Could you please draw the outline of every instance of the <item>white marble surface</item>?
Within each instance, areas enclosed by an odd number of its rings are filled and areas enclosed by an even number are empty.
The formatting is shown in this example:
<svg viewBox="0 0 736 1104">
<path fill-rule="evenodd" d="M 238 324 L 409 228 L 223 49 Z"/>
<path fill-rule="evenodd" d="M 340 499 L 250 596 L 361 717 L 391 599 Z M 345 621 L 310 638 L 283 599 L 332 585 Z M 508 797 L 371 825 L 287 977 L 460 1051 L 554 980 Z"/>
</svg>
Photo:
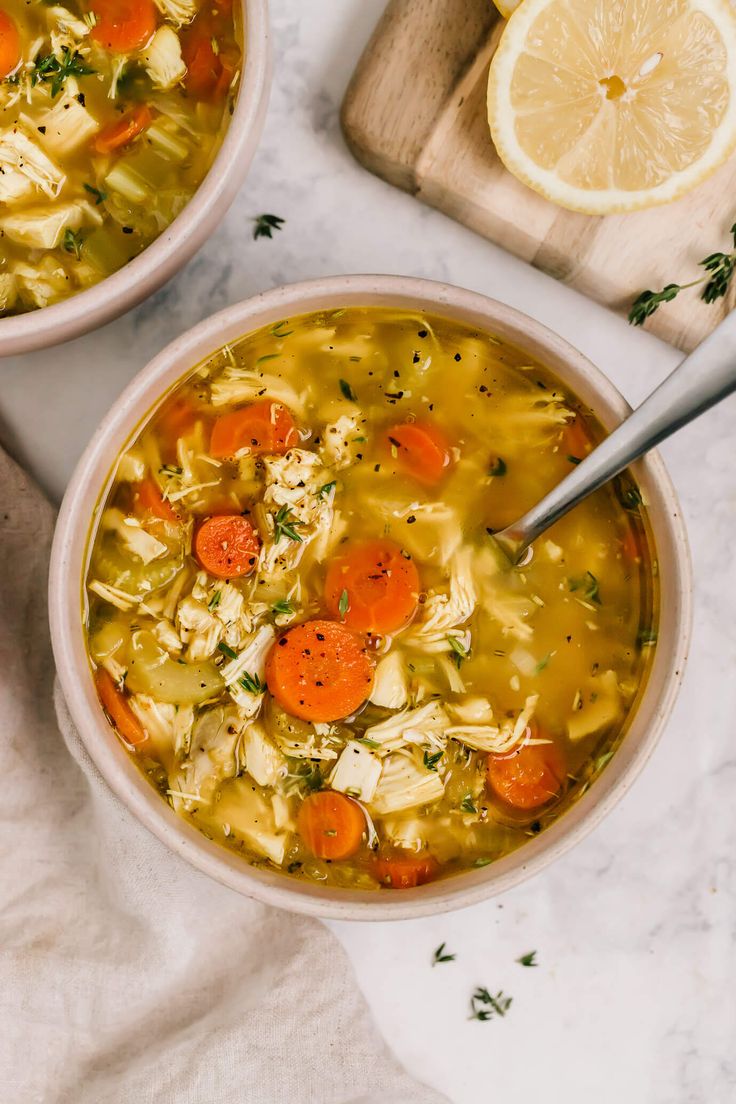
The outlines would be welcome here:
<svg viewBox="0 0 736 1104">
<path fill-rule="evenodd" d="M 689 523 L 697 580 L 694 644 L 684 689 L 661 746 L 630 794 L 593 836 L 546 873 L 506 896 L 459 914 L 399 925 L 331 925 L 350 953 L 363 988 L 386 1035 L 409 1068 L 458 1103 L 497 1096 L 513 1104 L 542 1099 L 553 1104 L 723 1104 L 736 1100 L 735 902 L 736 890 L 736 592 L 732 567 L 736 528 L 736 400 L 731 400 L 664 448 Z M 371 176 L 354 163 L 341 140 L 337 112 L 347 79 L 382 7 L 380 0 L 272 0 L 277 73 L 264 138 L 249 180 L 218 233 L 180 276 L 146 305 L 103 330 L 60 349 L 0 363 L 0 436 L 57 498 L 96 423 L 129 378 L 174 335 L 217 308 L 274 284 L 328 273 L 378 271 L 414 274 L 456 282 L 511 303 L 555 328 L 595 360 L 635 403 L 677 362 L 677 354 Z M 504 990 L 515 999 L 506 1019 L 483 1023 L 468 1021 L 468 996 L 476 984 Z M 252 241 L 250 218 L 265 210 L 286 217 L 285 229 L 272 240 Z M 457 961 L 430 969 L 431 952 L 443 940 Z M 513 960 L 536 948 L 539 968 L 525 970 Z"/>
</svg>

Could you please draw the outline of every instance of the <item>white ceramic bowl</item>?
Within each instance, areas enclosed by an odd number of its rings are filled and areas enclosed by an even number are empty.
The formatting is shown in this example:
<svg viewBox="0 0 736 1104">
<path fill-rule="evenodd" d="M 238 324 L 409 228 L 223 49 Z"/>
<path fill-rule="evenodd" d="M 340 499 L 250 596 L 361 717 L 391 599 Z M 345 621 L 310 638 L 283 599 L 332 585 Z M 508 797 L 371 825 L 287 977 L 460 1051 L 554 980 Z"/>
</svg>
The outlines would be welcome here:
<svg viewBox="0 0 736 1104">
<path fill-rule="evenodd" d="M 271 73 L 271 56 L 267 0 L 240 0 L 243 14 L 245 64 L 233 114 L 221 147 L 207 175 L 193 197 L 173 223 L 135 259 L 99 283 L 60 303 L 23 314 L 0 319 L 0 358 L 56 345 L 84 334 L 116 318 L 152 294 L 175 274 L 204 243 L 224 216 L 245 178 L 260 137 L 267 107 Z"/>
<path fill-rule="evenodd" d="M 621 747 L 588 792 L 544 832 L 513 853 L 486 867 L 410 890 L 366 892 L 321 887 L 248 865 L 242 858 L 213 843 L 174 813 L 133 764 L 103 715 L 90 674 L 80 613 L 88 534 L 118 455 L 148 412 L 177 380 L 219 346 L 255 329 L 303 312 L 357 305 L 383 305 L 429 311 L 464 321 L 512 342 L 545 364 L 612 430 L 631 409 L 613 385 L 580 353 L 541 325 L 506 306 L 469 291 L 428 281 L 388 276 L 352 276 L 318 280 L 276 289 L 229 307 L 193 328 L 164 349 L 130 384 L 102 423 L 75 470 L 61 509 L 53 546 L 50 579 L 50 618 L 57 669 L 70 711 L 91 757 L 116 795 L 156 836 L 199 869 L 246 895 L 298 912 L 349 919 L 385 919 L 414 917 L 466 906 L 507 889 L 542 869 L 588 833 L 626 792 L 653 749 L 673 705 L 686 657 L 690 626 L 691 578 L 687 543 L 675 494 L 660 458 L 654 452 L 634 468 L 644 493 L 656 542 L 662 598 L 657 649 L 647 686 Z"/>
</svg>

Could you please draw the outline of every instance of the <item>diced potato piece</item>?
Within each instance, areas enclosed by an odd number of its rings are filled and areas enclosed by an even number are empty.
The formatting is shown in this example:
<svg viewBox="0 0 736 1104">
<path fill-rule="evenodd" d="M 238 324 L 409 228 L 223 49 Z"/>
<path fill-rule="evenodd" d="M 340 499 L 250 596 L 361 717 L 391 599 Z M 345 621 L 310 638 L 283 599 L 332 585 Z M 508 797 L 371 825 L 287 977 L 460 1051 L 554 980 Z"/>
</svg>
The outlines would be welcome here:
<svg viewBox="0 0 736 1104">
<path fill-rule="evenodd" d="M 366 747 L 355 741 L 349 741 L 341 754 L 330 776 L 330 784 L 332 788 L 355 797 L 369 803 L 374 795 L 382 769 L 381 760 Z"/>
<path fill-rule="evenodd" d="M 375 668 L 374 682 L 370 697 L 370 701 L 377 706 L 390 709 L 402 709 L 408 704 L 408 677 L 403 656 L 399 651 L 392 651 L 381 659 Z"/>
<path fill-rule="evenodd" d="M 268 737 L 264 729 L 256 722 L 249 724 L 243 735 L 243 751 L 246 770 L 258 785 L 274 787 L 287 771 L 287 764 L 284 756 Z"/>
<path fill-rule="evenodd" d="M 161 26 L 157 30 L 143 52 L 143 60 L 148 74 L 155 88 L 168 91 L 181 81 L 186 73 L 186 66 L 183 60 L 179 38 L 176 32 L 169 26 Z"/>
<path fill-rule="evenodd" d="M 596 734 L 620 721 L 622 714 L 622 699 L 616 674 L 613 670 L 609 670 L 598 676 L 591 678 L 581 694 L 581 707 L 570 716 L 567 727 L 569 739 L 575 742 Z"/>
<path fill-rule="evenodd" d="M 272 804 L 264 800 L 254 789 L 249 779 L 243 778 L 235 781 L 223 788 L 221 798 L 215 807 L 217 821 L 225 823 L 255 851 L 278 865 L 283 863 L 290 833 L 277 829 Z"/>
<path fill-rule="evenodd" d="M 38 249 L 54 249 L 60 244 L 67 229 L 77 230 L 84 225 L 99 224 L 102 220 L 100 215 L 85 200 L 76 202 L 26 208 L 14 214 L 8 214 L 0 217 L 0 228 L 9 239 L 21 245 Z"/>
<path fill-rule="evenodd" d="M 64 95 L 56 101 L 50 109 L 40 114 L 35 123 L 23 118 L 27 126 L 35 125 L 39 129 L 40 141 L 46 151 L 61 159 L 73 153 L 88 143 L 90 139 L 100 128 L 100 124 L 85 106 L 67 89 Z"/>
</svg>

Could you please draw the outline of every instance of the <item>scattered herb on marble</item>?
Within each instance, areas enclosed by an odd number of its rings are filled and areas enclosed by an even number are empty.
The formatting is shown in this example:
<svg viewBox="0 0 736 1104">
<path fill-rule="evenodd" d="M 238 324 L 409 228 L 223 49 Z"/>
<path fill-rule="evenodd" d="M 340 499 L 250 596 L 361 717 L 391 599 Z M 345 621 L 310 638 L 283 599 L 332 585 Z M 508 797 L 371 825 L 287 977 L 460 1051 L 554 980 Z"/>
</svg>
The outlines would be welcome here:
<svg viewBox="0 0 736 1104">
<path fill-rule="evenodd" d="M 471 1020 L 488 1021 L 496 1016 L 505 1017 L 512 1003 L 512 998 L 507 996 L 501 990 L 493 996 L 485 987 L 478 987 L 473 993 L 471 999 Z"/>
<path fill-rule="evenodd" d="M 254 225 L 253 238 L 256 239 L 263 237 L 272 238 L 274 230 L 281 230 L 286 220 L 278 216 L 271 214 L 261 214 L 253 219 Z"/>
<path fill-rule="evenodd" d="M 439 945 L 434 952 L 432 962 L 432 966 L 442 963 L 450 962 L 456 960 L 456 953 L 446 953 L 446 943 L 444 942 Z"/>
<path fill-rule="evenodd" d="M 669 283 L 659 291 L 645 290 L 634 300 L 627 319 L 632 325 L 641 326 L 665 303 L 673 301 L 683 290 L 703 286 L 699 297 L 707 304 L 711 304 L 724 297 L 729 290 L 736 267 L 736 222 L 730 230 L 734 243 L 734 250 L 729 252 L 714 252 L 699 262 L 706 274 L 685 284 Z"/>
<path fill-rule="evenodd" d="M 535 967 L 539 965 L 536 959 L 537 951 L 533 951 L 525 954 L 516 959 L 517 963 L 525 967 Z"/>
</svg>

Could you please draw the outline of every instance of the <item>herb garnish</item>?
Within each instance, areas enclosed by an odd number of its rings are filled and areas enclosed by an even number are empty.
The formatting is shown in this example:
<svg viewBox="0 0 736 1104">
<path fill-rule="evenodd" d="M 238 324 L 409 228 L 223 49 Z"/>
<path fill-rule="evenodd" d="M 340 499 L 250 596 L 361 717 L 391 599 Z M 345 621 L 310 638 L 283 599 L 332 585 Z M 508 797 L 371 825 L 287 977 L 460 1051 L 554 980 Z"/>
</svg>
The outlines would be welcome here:
<svg viewBox="0 0 736 1104">
<path fill-rule="evenodd" d="M 278 216 L 270 214 L 262 214 L 253 218 L 254 225 L 253 238 L 256 239 L 263 237 L 272 238 L 272 231 L 281 229 L 286 220 Z"/>
<path fill-rule="evenodd" d="M 242 677 L 237 680 L 239 685 L 250 694 L 257 695 L 263 694 L 266 688 L 264 683 L 260 679 L 257 674 L 252 675 L 246 672 Z"/>
<path fill-rule="evenodd" d="M 365 737 L 357 737 L 355 741 L 362 744 L 366 747 L 373 750 L 381 748 L 380 742 L 364 736 Z"/>
<path fill-rule="evenodd" d="M 343 379 L 339 379 L 339 385 L 342 395 L 348 400 L 352 402 L 357 402 L 357 398 L 355 393 L 349 382 Z"/>
<path fill-rule="evenodd" d="M 554 651 L 549 653 L 541 660 L 535 666 L 533 674 L 536 676 L 545 670 L 554 654 Z"/>
<path fill-rule="evenodd" d="M 285 338 L 292 335 L 294 331 L 293 330 L 283 331 L 282 327 L 289 325 L 288 320 L 282 320 L 273 327 L 270 332 L 273 337 L 280 338 Z"/>
<path fill-rule="evenodd" d="M 653 646 L 657 641 L 657 631 L 653 629 L 643 629 L 638 632 L 637 641 L 640 647 L 644 647 Z"/>
<path fill-rule="evenodd" d="M 84 189 L 94 197 L 95 197 L 95 205 L 98 206 L 104 202 L 108 197 L 107 193 L 89 184 L 84 183 Z"/>
<path fill-rule="evenodd" d="M 62 243 L 62 247 L 66 252 L 74 255 L 77 260 L 80 260 L 83 241 L 82 235 L 68 227 L 65 231 Z"/>
<path fill-rule="evenodd" d="M 223 642 L 219 642 L 217 647 L 219 651 L 223 653 L 227 658 L 234 660 L 238 658 L 237 652 L 233 650 L 230 646 Z"/>
<path fill-rule="evenodd" d="M 273 614 L 280 615 L 289 615 L 294 613 L 294 609 L 289 599 L 281 599 L 273 604 L 271 610 Z"/>
<path fill-rule="evenodd" d="M 215 609 L 220 604 L 221 600 L 221 591 L 217 590 L 213 595 L 208 604 L 208 609 L 211 611 Z"/>
<path fill-rule="evenodd" d="M 477 808 L 474 802 L 472 794 L 468 793 L 463 799 L 459 808 L 464 812 L 473 814 L 477 812 Z"/>
<path fill-rule="evenodd" d="M 349 609 L 349 596 L 347 590 L 343 588 L 338 605 L 338 610 L 342 619 L 344 619 Z"/>
<path fill-rule="evenodd" d="M 456 954 L 445 952 L 446 943 L 444 942 L 438 946 L 434 952 L 432 960 L 432 966 L 439 964 L 456 960 Z"/>
<path fill-rule="evenodd" d="M 673 300 L 684 290 L 705 284 L 699 296 L 708 305 L 727 295 L 736 267 L 736 248 L 731 252 L 714 252 L 698 263 L 707 274 L 684 284 L 670 283 L 657 292 L 649 290 L 643 291 L 633 303 L 628 316 L 629 322 L 633 325 L 640 326 L 659 309 L 662 304 Z M 730 229 L 736 247 L 736 222 Z"/>
<path fill-rule="evenodd" d="M 525 967 L 536 967 L 538 964 L 536 960 L 536 950 L 525 954 L 516 959 L 516 962 Z"/>
<path fill-rule="evenodd" d="M 317 493 L 320 498 L 324 499 L 336 485 L 336 481 L 333 480 L 327 483 L 320 487 Z"/>
<path fill-rule="evenodd" d="M 473 992 L 471 999 L 471 1008 L 472 1014 L 469 1019 L 476 1019 L 482 1022 L 492 1019 L 494 1015 L 504 1017 L 512 1004 L 512 998 L 507 996 L 500 990 L 494 997 L 486 988 L 480 987 Z"/>
<path fill-rule="evenodd" d="M 293 520 L 291 508 L 284 504 L 273 518 L 274 522 L 274 534 L 276 542 L 280 540 L 282 536 L 297 543 L 302 543 L 302 538 L 296 530 L 295 526 L 301 524 Z"/>
<path fill-rule="evenodd" d="M 570 592 L 583 591 L 583 598 L 591 602 L 601 605 L 602 601 L 600 595 L 598 579 L 589 571 L 587 571 L 583 577 L 571 578 L 568 581 Z"/>
<path fill-rule="evenodd" d="M 424 766 L 431 771 L 437 771 L 438 764 L 442 758 L 444 753 L 443 749 L 438 751 L 439 752 L 431 753 L 425 750 L 423 758 Z"/>
<path fill-rule="evenodd" d="M 507 473 L 507 465 L 504 459 L 500 457 L 496 457 L 489 468 L 489 475 L 501 477 Z"/>
<path fill-rule="evenodd" d="M 37 55 L 35 61 L 35 67 L 31 73 L 31 83 L 33 87 L 40 82 L 51 82 L 51 95 L 53 99 L 62 89 L 68 77 L 75 76 L 93 75 L 97 72 L 86 64 L 85 60 L 77 50 L 72 51 L 68 46 L 61 46 L 62 55 L 60 59 L 54 52 L 45 56 Z"/>
<path fill-rule="evenodd" d="M 452 636 L 448 636 L 447 638 L 453 653 L 452 659 L 459 670 L 463 661 L 469 657 L 470 651 L 459 638 Z"/>
</svg>

